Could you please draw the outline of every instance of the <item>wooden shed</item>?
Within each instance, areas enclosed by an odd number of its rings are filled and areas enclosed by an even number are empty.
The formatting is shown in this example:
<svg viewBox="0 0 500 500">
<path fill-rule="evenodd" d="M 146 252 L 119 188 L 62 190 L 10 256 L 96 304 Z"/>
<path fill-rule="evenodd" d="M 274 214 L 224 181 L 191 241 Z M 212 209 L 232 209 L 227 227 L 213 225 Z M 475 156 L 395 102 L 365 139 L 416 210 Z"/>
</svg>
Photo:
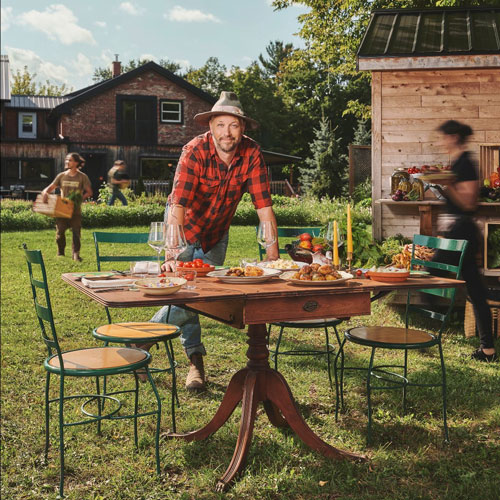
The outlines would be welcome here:
<svg viewBox="0 0 500 500">
<path fill-rule="evenodd" d="M 469 146 L 479 164 L 481 181 L 500 166 L 500 8 L 452 8 L 417 10 L 375 10 L 357 54 L 358 70 L 372 71 L 372 160 L 374 237 L 379 239 L 400 233 L 410 237 L 415 233 L 436 234 L 436 219 L 444 204 L 428 189 L 423 201 L 393 202 L 390 196 L 392 174 L 396 168 L 449 163 L 448 154 L 439 146 L 436 128 L 447 119 L 455 119 L 469 124 L 475 130 Z M 490 203 L 479 203 L 477 220 L 483 231 L 489 223 L 500 223 L 500 202 Z"/>
</svg>

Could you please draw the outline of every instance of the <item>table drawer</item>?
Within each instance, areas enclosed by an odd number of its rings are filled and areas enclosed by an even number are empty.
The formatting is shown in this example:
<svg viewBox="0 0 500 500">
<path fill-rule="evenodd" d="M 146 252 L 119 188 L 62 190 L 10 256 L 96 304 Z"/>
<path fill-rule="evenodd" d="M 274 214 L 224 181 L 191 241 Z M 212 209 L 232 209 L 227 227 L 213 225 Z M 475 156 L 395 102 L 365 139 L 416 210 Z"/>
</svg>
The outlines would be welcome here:
<svg viewBox="0 0 500 500">
<path fill-rule="evenodd" d="M 264 301 L 248 299 L 245 306 L 244 319 L 244 324 L 254 324 L 284 321 L 292 321 L 331 318 L 344 318 L 354 316 L 370 314 L 370 292 L 364 293 L 351 293 L 304 297 L 282 297 L 270 298 Z"/>
</svg>

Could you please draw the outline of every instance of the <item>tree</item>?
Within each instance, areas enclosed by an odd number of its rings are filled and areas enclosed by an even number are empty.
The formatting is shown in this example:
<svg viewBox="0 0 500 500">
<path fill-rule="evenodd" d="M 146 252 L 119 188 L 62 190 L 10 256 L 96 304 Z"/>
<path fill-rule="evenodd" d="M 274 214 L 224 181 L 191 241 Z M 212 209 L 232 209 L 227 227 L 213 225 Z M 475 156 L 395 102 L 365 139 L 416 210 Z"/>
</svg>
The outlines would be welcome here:
<svg viewBox="0 0 500 500">
<path fill-rule="evenodd" d="M 37 83 L 36 78 L 36 73 L 31 74 L 29 71 L 27 66 L 24 66 L 23 73 L 18 69 L 16 73 L 12 73 L 12 78 L 11 93 L 15 95 L 32 95 L 55 96 L 60 96 L 72 92 L 73 89 L 66 86 L 66 84 L 58 85 L 52 83 L 48 80 L 43 84 Z"/>
<path fill-rule="evenodd" d="M 261 53 L 258 58 L 263 68 L 265 77 L 274 78 L 280 70 L 281 63 L 293 52 L 293 44 L 289 43 L 283 46 L 283 42 L 277 40 L 277 41 L 272 42 L 266 47 L 266 51 L 269 57 L 266 60 Z"/>
<path fill-rule="evenodd" d="M 227 75 L 227 70 L 226 66 L 220 63 L 217 57 L 209 57 L 205 65 L 198 69 L 192 69 L 183 77 L 193 85 L 201 89 L 215 97 L 218 97 L 222 91 L 232 91 L 233 88 L 231 80 Z"/>
<path fill-rule="evenodd" d="M 99 83 L 112 78 L 112 72 L 110 68 L 97 67 L 94 71 L 92 79 L 95 83 Z M 165 59 L 159 59 L 161 60 L 157 63 L 164 68 L 181 77 L 181 65 L 173 61 Z M 122 73 L 125 73 L 137 68 L 151 61 L 150 59 L 132 59 L 122 67 Z"/>
<path fill-rule="evenodd" d="M 346 155 L 341 153 L 340 139 L 335 137 L 335 130 L 332 129 L 329 120 L 324 116 L 319 123 L 319 128 L 314 130 L 315 138 L 310 146 L 312 157 L 305 160 L 306 166 L 299 168 L 301 184 L 306 194 L 312 195 L 318 197 L 328 196 L 333 197 L 338 197 L 344 194 L 344 188 L 345 184 L 344 180 L 347 164 L 347 159 Z"/>
</svg>

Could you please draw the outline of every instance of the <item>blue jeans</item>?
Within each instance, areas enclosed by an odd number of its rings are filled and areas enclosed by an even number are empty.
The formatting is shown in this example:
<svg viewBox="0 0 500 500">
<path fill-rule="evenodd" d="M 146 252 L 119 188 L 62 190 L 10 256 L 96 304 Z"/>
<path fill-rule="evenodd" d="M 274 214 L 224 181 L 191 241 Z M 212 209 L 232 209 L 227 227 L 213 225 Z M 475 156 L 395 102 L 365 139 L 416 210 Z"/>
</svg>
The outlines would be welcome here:
<svg viewBox="0 0 500 500">
<path fill-rule="evenodd" d="M 120 200 L 124 206 L 128 206 L 128 203 L 125 196 L 124 195 L 121 191 L 121 190 L 113 188 L 112 194 L 108 202 L 108 205 L 114 205 L 116 199 Z"/>
<path fill-rule="evenodd" d="M 198 314 L 184 309 L 177 306 L 164 306 L 151 318 L 150 322 L 175 324 L 181 328 L 181 343 L 188 357 L 196 353 L 206 354 L 206 350 L 201 340 L 201 328 Z M 178 258 L 178 260 L 189 261 L 200 258 L 205 262 L 214 265 L 223 265 L 228 245 L 228 233 L 226 233 L 212 249 L 205 253 L 198 242 L 189 246 Z"/>
</svg>

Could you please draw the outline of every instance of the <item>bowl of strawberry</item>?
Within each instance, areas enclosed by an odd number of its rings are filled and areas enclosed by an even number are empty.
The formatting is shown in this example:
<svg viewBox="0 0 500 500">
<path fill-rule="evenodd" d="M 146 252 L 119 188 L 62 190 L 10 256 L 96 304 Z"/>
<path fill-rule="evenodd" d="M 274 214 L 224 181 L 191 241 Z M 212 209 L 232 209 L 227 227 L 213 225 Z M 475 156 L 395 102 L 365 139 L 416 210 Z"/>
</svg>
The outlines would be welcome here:
<svg viewBox="0 0 500 500">
<path fill-rule="evenodd" d="M 194 259 L 193 261 L 189 261 L 185 262 L 181 261 L 177 261 L 177 270 L 184 269 L 192 269 L 196 270 L 197 277 L 204 276 L 209 272 L 215 270 L 215 266 L 204 262 L 202 259 Z"/>
</svg>

